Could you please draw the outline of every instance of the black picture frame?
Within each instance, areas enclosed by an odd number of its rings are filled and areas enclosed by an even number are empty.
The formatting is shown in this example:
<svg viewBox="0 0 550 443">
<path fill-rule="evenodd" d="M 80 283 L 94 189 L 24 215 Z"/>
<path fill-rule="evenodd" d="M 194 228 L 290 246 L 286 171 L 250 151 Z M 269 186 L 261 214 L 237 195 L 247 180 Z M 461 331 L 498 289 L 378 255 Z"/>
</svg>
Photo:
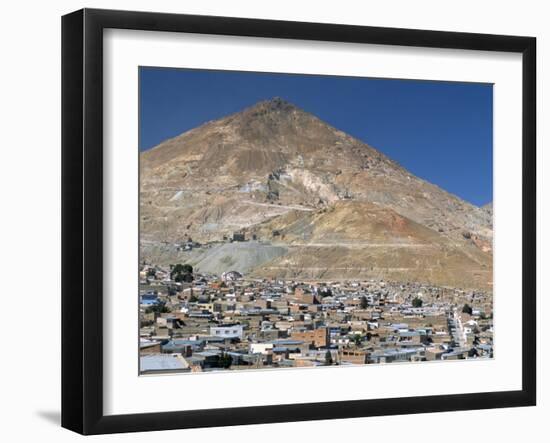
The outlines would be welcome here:
<svg viewBox="0 0 550 443">
<path fill-rule="evenodd" d="M 527 406 L 536 405 L 536 38 L 525 37 L 371 27 L 173 14 L 83 9 L 64 16 L 62 20 L 62 426 L 82 434 L 97 434 L 312 420 Z M 515 391 L 310 403 L 106 416 L 103 412 L 102 274 L 103 262 L 103 146 L 103 30 L 109 28 L 325 41 L 510 52 L 522 54 L 523 73 L 522 124 L 523 175 L 522 340 L 522 389 Z"/>
</svg>

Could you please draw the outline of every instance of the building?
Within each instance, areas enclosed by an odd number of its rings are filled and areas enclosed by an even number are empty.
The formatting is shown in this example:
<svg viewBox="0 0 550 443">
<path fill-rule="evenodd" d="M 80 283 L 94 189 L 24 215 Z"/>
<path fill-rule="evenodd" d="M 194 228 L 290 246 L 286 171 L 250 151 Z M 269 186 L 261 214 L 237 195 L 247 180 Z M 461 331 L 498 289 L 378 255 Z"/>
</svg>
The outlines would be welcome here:
<svg viewBox="0 0 550 443">
<path fill-rule="evenodd" d="M 235 281 L 243 278 L 243 276 L 240 272 L 234 271 L 228 271 L 223 273 L 222 272 L 221 278 L 223 282 Z"/>
<path fill-rule="evenodd" d="M 215 336 L 227 338 L 237 338 L 241 340 L 243 336 L 243 329 L 244 329 L 243 325 L 235 324 L 230 325 L 212 326 L 210 328 L 210 335 Z"/>
<path fill-rule="evenodd" d="M 244 242 L 245 240 L 245 234 L 240 232 L 234 232 L 233 235 L 232 240 L 235 241 Z"/>
<path fill-rule="evenodd" d="M 140 341 L 140 355 L 155 354 L 159 354 L 161 351 L 161 343 L 157 341 L 154 341 L 142 339 Z"/>
<path fill-rule="evenodd" d="M 249 278 L 228 267 L 223 275 L 195 273 L 195 282 L 181 284 L 171 293 L 171 284 L 149 279 L 140 286 L 140 317 L 141 357 L 153 356 L 144 362 L 144 372 L 170 372 L 186 370 L 183 362 L 156 357 L 161 354 L 172 358 L 175 353 L 186 362 L 191 371 L 209 371 L 310 366 L 328 365 L 327 350 L 332 354 L 332 364 L 348 365 L 471 358 L 492 358 L 493 329 L 492 317 L 475 318 L 459 311 L 466 302 L 482 307 L 485 312 L 491 312 L 492 293 L 484 293 L 472 301 L 472 295 L 461 290 L 425 286 L 421 284 L 377 281 L 309 281 Z M 411 301 L 420 291 L 423 295 L 424 304 L 421 310 L 411 308 Z M 143 306 L 157 301 L 167 308 L 161 313 Z"/>
<path fill-rule="evenodd" d="M 319 348 L 320 347 L 327 347 L 329 343 L 329 338 L 328 329 L 325 327 L 321 328 L 312 330 L 294 331 L 291 332 L 291 339 L 303 341 L 310 344 L 311 346 Z"/>
<path fill-rule="evenodd" d="M 177 339 L 173 339 L 168 342 L 162 346 L 162 352 L 171 354 L 178 353 L 188 357 L 192 355 L 194 351 L 200 351 L 204 346 L 204 341 L 200 340 Z"/>
<path fill-rule="evenodd" d="M 353 349 L 343 349 L 340 354 L 340 361 L 353 364 L 365 364 L 367 361 L 367 352 L 363 350 Z"/>
<path fill-rule="evenodd" d="M 259 353 L 264 354 L 268 354 L 272 352 L 273 350 L 273 343 L 251 343 L 249 347 L 250 349 L 250 353 L 255 354 Z"/>
<path fill-rule="evenodd" d="M 191 368 L 185 359 L 178 354 L 151 354 L 140 356 L 140 369 L 142 374 L 153 373 L 157 374 L 160 373 L 171 373 L 190 372 Z"/>
</svg>

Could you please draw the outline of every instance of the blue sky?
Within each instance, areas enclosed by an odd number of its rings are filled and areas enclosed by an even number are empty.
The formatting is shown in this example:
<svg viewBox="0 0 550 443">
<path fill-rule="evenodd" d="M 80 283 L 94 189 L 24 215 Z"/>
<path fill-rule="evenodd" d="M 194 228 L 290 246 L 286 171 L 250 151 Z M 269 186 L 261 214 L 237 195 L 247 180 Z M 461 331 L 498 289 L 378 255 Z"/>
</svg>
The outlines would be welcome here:
<svg viewBox="0 0 550 443">
<path fill-rule="evenodd" d="M 146 150 L 169 138 L 209 121 L 241 110 L 261 100 L 278 96 L 313 114 L 337 128 L 367 143 L 385 154 L 413 173 L 474 204 L 481 205 L 492 201 L 493 92 L 491 84 L 484 84 L 321 76 L 152 68 L 141 67 L 140 72 L 140 150 Z"/>
</svg>

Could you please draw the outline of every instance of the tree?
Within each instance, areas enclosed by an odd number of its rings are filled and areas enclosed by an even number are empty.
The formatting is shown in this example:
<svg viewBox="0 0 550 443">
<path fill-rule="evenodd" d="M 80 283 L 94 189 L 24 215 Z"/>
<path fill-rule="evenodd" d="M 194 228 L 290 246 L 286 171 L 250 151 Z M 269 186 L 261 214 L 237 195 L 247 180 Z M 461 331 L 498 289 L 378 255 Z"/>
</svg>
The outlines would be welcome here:
<svg viewBox="0 0 550 443">
<path fill-rule="evenodd" d="M 362 296 L 360 301 L 360 305 L 361 309 L 366 309 L 368 306 L 368 298 L 367 300 L 366 296 Z"/>
<path fill-rule="evenodd" d="M 159 313 L 157 314 L 164 313 L 169 313 L 170 311 L 165 305 L 165 303 L 160 302 L 158 303 L 153 305 L 147 308 L 146 308 L 145 312 L 148 313 Z"/>
<path fill-rule="evenodd" d="M 174 281 L 179 282 L 184 282 L 189 283 L 193 281 L 193 275 L 189 273 L 179 273 L 175 275 L 174 280 Z"/>
<path fill-rule="evenodd" d="M 232 362 L 232 359 L 230 355 L 225 352 L 222 352 L 222 353 L 219 357 L 218 363 L 221 368 L 227 369 L 231 366 Z"/>
<path fill-rule="evenodd" d="M 327 350 L 325 356 L 325 365 L 328 366 L 332 365 L 333 363 L 332 355 L 330 351 L 331 350 Z"/>
<path fill-rule="evenodd" d="M 467 303 L 463 305 L 462 312 L 462 313 L 466 313 L 470 315 L 471 315 L 473 311 L 471 305 L 470 307 Z"/>
<path fill-rule="evenodd" d="M 171 276 L 178 273 L 193 273 L 193 268 L 191 265 L 187 264 L 178 264 L 171 266 Z"/>
<path fill-rule="evenodd" d="M 417 298 L 413 299 L 412 304 L 414 308 L 418 308 L 422 307 L 423 303 L 422 299 L 419 298 L 419 297 L 415 297 Z"/>
<path fill-rule="evenodd" d="M 353 341 L 356 347 L 360 346 L 363 341 L 363 337 L 359 334 L 354 334 L 352 338 Z"/>
<path fill-rule="evenodd" d="M 188 264 L 177 264 L 171 267 L 170 278 L 177 282 L 189 282 L 193 281 L 193 267 Z"/>
</svg>

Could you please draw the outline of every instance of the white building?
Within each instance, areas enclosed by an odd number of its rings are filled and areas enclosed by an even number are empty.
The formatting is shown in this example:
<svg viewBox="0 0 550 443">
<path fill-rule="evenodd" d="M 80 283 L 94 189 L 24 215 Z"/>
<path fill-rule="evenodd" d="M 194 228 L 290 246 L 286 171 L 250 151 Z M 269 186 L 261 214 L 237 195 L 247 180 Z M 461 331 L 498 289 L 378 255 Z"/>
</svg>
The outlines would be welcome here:
<svg viewBox="0 0 550 443">
<path fill-rule="evenodd" d="M 243 335 L 243 325 L 225 325 L 221 326 L 210 326 L 210 335 L 219 337 L 230 338 L 235 338 L 242 339 Z"/>
<path fill-rule="evenodd" d="M 267 354 L 273 351 L 273 343 L 251 343 L 250 346 L 250 352 L 253 354 L 259 353 L 263 354 Z"/>
</svg>

